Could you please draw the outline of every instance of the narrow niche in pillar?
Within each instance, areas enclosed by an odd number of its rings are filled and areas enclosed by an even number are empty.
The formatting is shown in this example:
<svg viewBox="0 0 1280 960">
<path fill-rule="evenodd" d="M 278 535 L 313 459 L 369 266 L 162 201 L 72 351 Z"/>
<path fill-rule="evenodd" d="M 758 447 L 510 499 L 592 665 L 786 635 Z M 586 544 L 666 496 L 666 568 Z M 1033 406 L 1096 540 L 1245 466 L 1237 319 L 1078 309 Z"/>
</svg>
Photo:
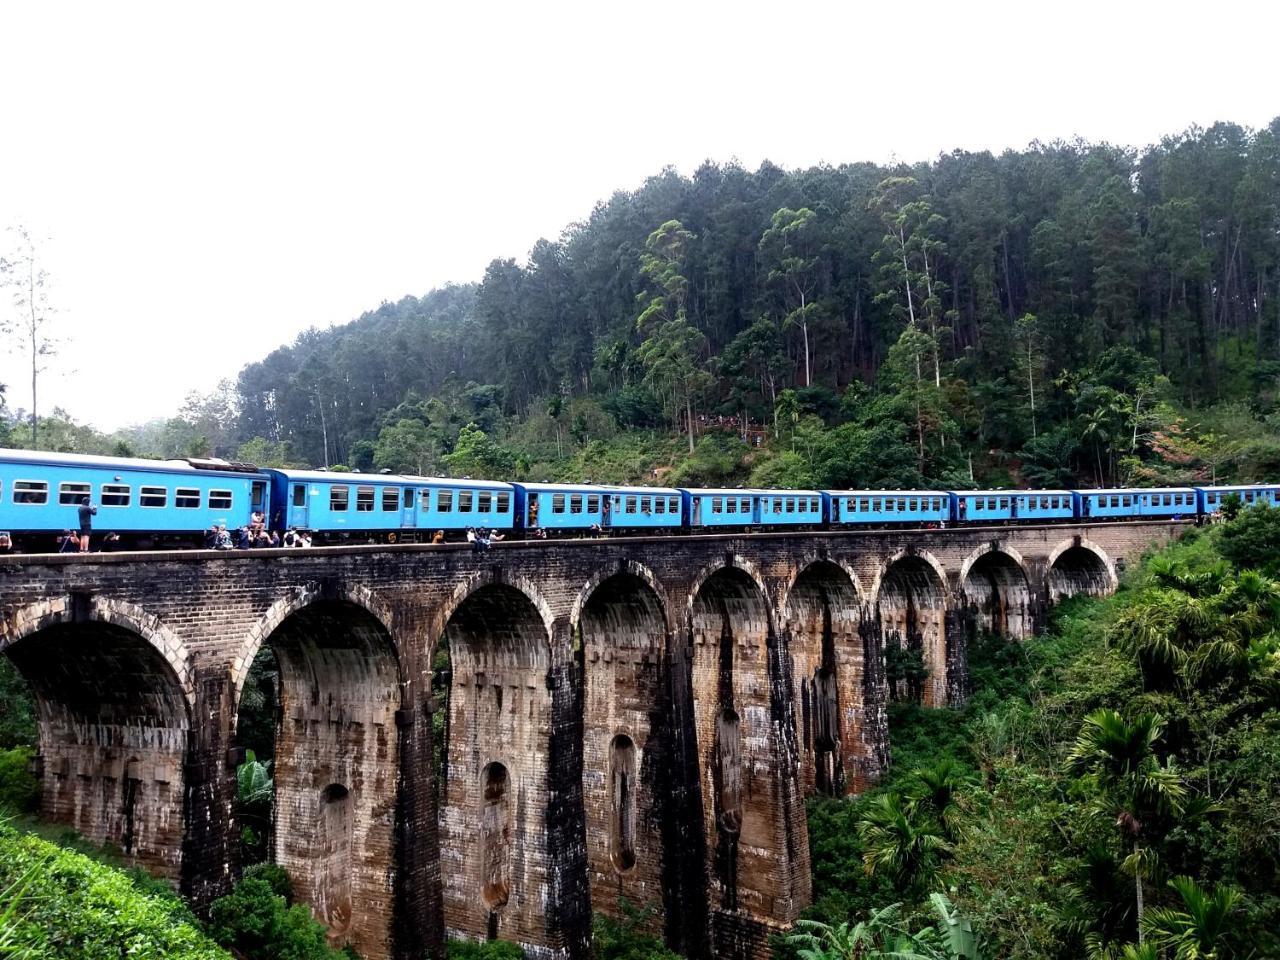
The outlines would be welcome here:
<svg viewBox="0 0 1280 960">
<path fill-rule="evenodd" d="M 622 874 L 633 869 L 636 865 L 635 842 L 636 820 L 636 767 L 635 746 L 630 737 L 621 734 L 614 737 L 610 747 L 611 859 L 615 869 Z"/>
<path fill-rule="evenodd" d="M 718 821 L 722 831 L 734 837 L 740 834 L 743 820 L 742 797 L 742 778 L 740 721 L 737 712 L 729 708 L 722 711 L 718 720 L 717 733 L 717 772 L 719 780 L 718 805 Z"/>
<path fill-rule="evenodd" d="M 351 887 L 352 865 L 353 805 L 348 787 L 335 783 L 328 786 L 321 792 L 318 831 L 319 847 L 318 856 L 320 868 L 317 872 L 317 908 L 332 937 L 340 935 L 350 929 L 352 918 L 352 894 Z"/>
<path fill-rule="evenodd" d="M 839 714 L 836 670 L 824 667 L 816 671 L 813 684 L 814 696 L 814 747 L 816 758 L 816 785 L 818 790 L 824 793 L 835 793 L 837 784 L 837 752 L 839 744 Z"/>
<path fill-rule="evenodd" d="M 483 806 L 481 817 L 479 851 L 481 859 L 482 882 L 481 887 L 482 899 L 491 916 L 490 923 L 490 936 L 496 936 L 496 912 L 508 903 L 510 892 L 509 866 L 510 862 L 510 829 L 509 778 L 507 769 L 502 763 L 492 762 L 485 766 L 482 774 Z"/>
</svg>

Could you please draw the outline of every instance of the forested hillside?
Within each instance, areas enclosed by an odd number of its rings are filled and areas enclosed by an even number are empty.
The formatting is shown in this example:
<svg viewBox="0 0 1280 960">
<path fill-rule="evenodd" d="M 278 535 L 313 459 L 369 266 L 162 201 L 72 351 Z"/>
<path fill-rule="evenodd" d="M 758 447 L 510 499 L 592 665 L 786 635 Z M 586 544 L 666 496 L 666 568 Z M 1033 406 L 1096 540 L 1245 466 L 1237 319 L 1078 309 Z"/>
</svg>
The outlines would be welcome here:
<svg viewBox="0 0 1280 960">
<path fill-rule="evenodd" d="M 1141 150 L 1081 142 L 1057 142 L 999 154 L 954 152 L 929 162 L 889 167 L 866 163 L 798 170 L 707 163 L 689 177 L 665 170 L 633 192 L 619 192 L 554 240 L 535 243 L 526 263 L 494 260 L 479 283 L 448 287 L 384 305 L 344 326 L 306 332 L 168 421 L 107 438 L 51 420 L 41 445 L 159 455 L 212 452 L 265 462 L 533 478 L 641 479 L 674 468 L 677 480 L 845 485 L 1010 483 L 1085 484 L 1272 476 L 1280 464 L 1280 310 L 1280 124 L 1255 131 L 1229 124 L 1187 131 Z"/>
</svg>

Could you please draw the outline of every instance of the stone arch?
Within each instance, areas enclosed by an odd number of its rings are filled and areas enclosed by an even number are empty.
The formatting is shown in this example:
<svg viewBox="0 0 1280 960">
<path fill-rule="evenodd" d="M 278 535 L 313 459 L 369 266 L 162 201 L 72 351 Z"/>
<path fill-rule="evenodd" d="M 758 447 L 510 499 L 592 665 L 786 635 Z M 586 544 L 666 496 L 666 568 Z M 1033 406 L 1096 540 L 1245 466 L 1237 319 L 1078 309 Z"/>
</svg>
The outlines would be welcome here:
<svg viewBox="0 0 1280 960">
<path fill-rule="evenodd" d="M 434 616 L 427 635 L 436 640 L 446 635 L 448 625 L 462 607 L 474 595 L 489 586 L 507 586 L 522 594 L 535 609 L 549 638 L 554 634 L 555 616 L 535 582 L 528 577 L 491 567 L 468 575 L 462 578 Z"/>
<path fill-rule="evenodd" d="M 916 699 L 928 706 L 942 707 L 948 703 L 948 661 L 946 615 L 950 600 L 945 571 L 935 558 L 926 552 L 914 553 L 900 551 L 891 558 L 877 576 L 874 593 L 876 609 L 884 642 L 890 696 L 899 699 Z M 920 651 L 923 677 L 911 657 L 899 658 L 898 652 Z M 901 671 L 895 670 L 895 663 L 901 664 Z"/>
<path fill-rule="evenodd" d="M 296 895 L 327 925 L 333 945 L 351 944 L 361 955 L 382 956 L 390 951 L 395 893 L 386 861 L 395 857 L 400 783 L 400 738 L 396 716 L 402 705 L 402 668 L 387 609 L 365 588 L 323 582 L 299 588 L 278 603 L 252 628 L 233 669 L 238 697 L 252 659 L 263 647 L 273 651 L 279 675 L 274 754 L 274 860 L 290 874 Z"/>
<path fill-rule="evenodd" d="M 985 632 L 999 634 L 1016 639 L 1025 639 L 1035 632 L 1037 602 L 1030 585 L 1031 580 L 1021 554 L 1011 548 L 994 542 L 976 550 L 962 563 L 959 581 L 963 605 L 972 613 L 975 627 Z"/>
<path fill-rule="evenodd" d="M 1084 536 L 1077 536 L 1059 543 L 1050 554 L 1045 567 L 1045 585 L 1049 604 L 1080 594 L 1100 596 L 1113 592 L 1119 584 L 1115 563 L 1099 545 Z"/>
<path fill-rule="evenodd" d="M 708 580 L 721 574 L 725 571 L 735 571 L 751 581 L 758 590 L 766 614 L 771 620 L 773 609 L 768 589 L 761 571 L 751 560 L 736 554 L 726 555 L 723 560 L 713 561 L 707 564 L 695 575 L 689 591 L 688 610 L 692 612 L 696 601 Z"/>
<path fill-rule="evenodd" d="M 321 599 L 343 600 L 366 611 L 391 636 L 394 617 L 391 607 L 365 585 L 312 582 L 294 588 L 285 596 L 275 602 L 250 629 L 231 667 L 235 703 L 238 705 L 248 671 L 263 645 L 286 618 Z"/>
<path fill-rule="evenodd" d="M 694 725 L 702 783 L 703 823 L 713 910 L 737 911 L 745 904 L 766 902 L 807 903 L 807 847 L 803 830 L 791 831 L 791 816 L 802 818 L 793 735 L 790 674 L 783 669 L 766 592 L 755 572 L 739 564 L 722 565 L 696 580 L 689 608 Z M 794 863 L 798 877 L 778 877 L 778 863 Z"/>
<path fill-rule="evenodd" d="M 555 777 L 568 778 L 569 772 L 553 770 L 553 711 L 551 631 L 546 608 L 534 595 L 491 572 L 462 583 L 449 603 L 441 631 L 449 649 L 450 675 L 440 829 L 441 867 L 450 882 L 444 885 L 445 923 L 452 935 L 473 938 L 500 937 L 531 945 L 547 942 L 547 903 L 553 898 L 551 860 L 563 852 L 547 850 L 550 818 L 559 812 L 548 796 L 556 791 Z"/>
<path fill-rule="evenodd" d="M 865 748 L 874 742 L 874 732 L 865 728 L 875 724 L 877 696 L 868 696 L 866 650 L 863 639 L 864 607 L 856 579 L 846 566 L 830 559 L 814 557 L 799 570 L 789 586 L 781 609 L 791 658 L 794 689 L 796 737 L 799 750 L 801 779 L 806 793 L 819 792 L 837 795 L 866 784 L 875 752 L 868 753 Z"/>
<path fill-rule="evenodd" d="M 665 754 L 670 709 L 665 683 L 669 633 L 668 618 L 656 578 L 638 563 L 623 561 L 614 570 L 597 572 L 576 601 L 571 620 L 580 638 L 583 669 L 583 791 L 588 858 L 593 910 L 622 918 L 621 898 L 633 904 L 660 903 L 663 884 L 662 802 L 668 798 L 669 758 Z M 649 924 L 656 934 L 661 932 L 662 917 L 655 912 Z"/>
<path fill-rule="evenodd" d="M 158 618 L 127 602 L 72 594 L 25 607 L 4 620 L 0 646 L 33 691 L 38 717 L 38 775 L 41 781 L 41 817 L 70 826 L 95 843 L 117 845 L 130 862 L 174 880 L 183 878 L 187 809 L 186 771 L 193 740 L 192 675 L 185 646 Z"/>
</svg>

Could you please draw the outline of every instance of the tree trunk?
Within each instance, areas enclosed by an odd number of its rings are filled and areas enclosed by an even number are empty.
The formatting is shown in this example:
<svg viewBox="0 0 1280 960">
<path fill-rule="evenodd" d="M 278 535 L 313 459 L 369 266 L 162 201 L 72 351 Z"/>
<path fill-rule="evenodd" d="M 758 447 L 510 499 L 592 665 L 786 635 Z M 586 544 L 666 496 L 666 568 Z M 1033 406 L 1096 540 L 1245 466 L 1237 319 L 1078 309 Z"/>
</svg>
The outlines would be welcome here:
<svg viewBox="0 0 1280 960">
<path fill-rule="evenodd" d="M 694 453 L 695 446 L 694 439 L 694 424 L 691 403 L 691 396 L 686 394 L 685 402 L 688 427 L 688 450 L 691 455 Z"/>
<path fill-rule="evenodd" d="M 1134 846 L 1135 858 L 1135 894 L 1136 910 L 1138 925 L 1138 940 L 1140 945 L 1143 941 L 1143 935 L 1142 922 L 1144 910 L 1144 893 L 1140 866 L 1136 855 L 1138 851 L 1136 842 Z"/>
<path fill-rule="evenodd" d="M 1033 433 L 1033 439 L 1037 437 L 1036 413 L 1035 402 L 1032 348 L 1029 340 L 1028 345 L 1028 370 L 1030 401 L 1030 408 Z"/>
</svg>

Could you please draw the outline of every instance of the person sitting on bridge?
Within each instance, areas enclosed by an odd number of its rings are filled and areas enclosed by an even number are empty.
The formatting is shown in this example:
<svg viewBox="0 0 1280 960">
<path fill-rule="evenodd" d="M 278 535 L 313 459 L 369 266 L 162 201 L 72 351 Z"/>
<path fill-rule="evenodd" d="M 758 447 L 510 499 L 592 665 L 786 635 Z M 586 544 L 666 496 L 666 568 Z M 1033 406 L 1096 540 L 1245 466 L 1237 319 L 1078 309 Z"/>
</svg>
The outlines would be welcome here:
<svg viewBox="0 0 1280 960">
<path fill-rule="evenodd" d="M 204 549 L 216 549 L 219 535 L 219 529 L 218 524 L 214 523 L 210 527 L 204 534 L 203 545 Z"/>
<path fill-rule="evenodd" d="M 443 529 L 438 529 L 433 536 L 431 542 L 433 544 L 441 544 L 445 542 L 445 535 Z"/>
<path fill-rule="evenodd" d="M 215 542 L 215 548 L 221 550 L 227 550 L 232 549 L 233 545 L 231 537 L 226 527 L 225 523 L 218 525 L 218 530 Z"/>
<path fill-rule="evenodd" d="M 256 540 L 263 532 L 265 520 L 262 512 L 254 510 L 251 514 L 249 529 L 251 534 Z"/>
<path fill-rule="evenodd" d="M 58 553 L 71 553 L 79 551 L 80 538 L 71 530 L 64 530 L 58 539 Z"/>
<path fill-rule="evenodd" d="M 118 533 L 113 531 L 107 533 L 103 539 L 102 552 L 115 552 L 121 549 L 121 539 Z"/>
<path fill-rule="evenodd" d="M 13 548 L 12 537 L 8 531 L 0 531 L 0 554 L 8 554 L 13 552 Z"/>
</svg>

